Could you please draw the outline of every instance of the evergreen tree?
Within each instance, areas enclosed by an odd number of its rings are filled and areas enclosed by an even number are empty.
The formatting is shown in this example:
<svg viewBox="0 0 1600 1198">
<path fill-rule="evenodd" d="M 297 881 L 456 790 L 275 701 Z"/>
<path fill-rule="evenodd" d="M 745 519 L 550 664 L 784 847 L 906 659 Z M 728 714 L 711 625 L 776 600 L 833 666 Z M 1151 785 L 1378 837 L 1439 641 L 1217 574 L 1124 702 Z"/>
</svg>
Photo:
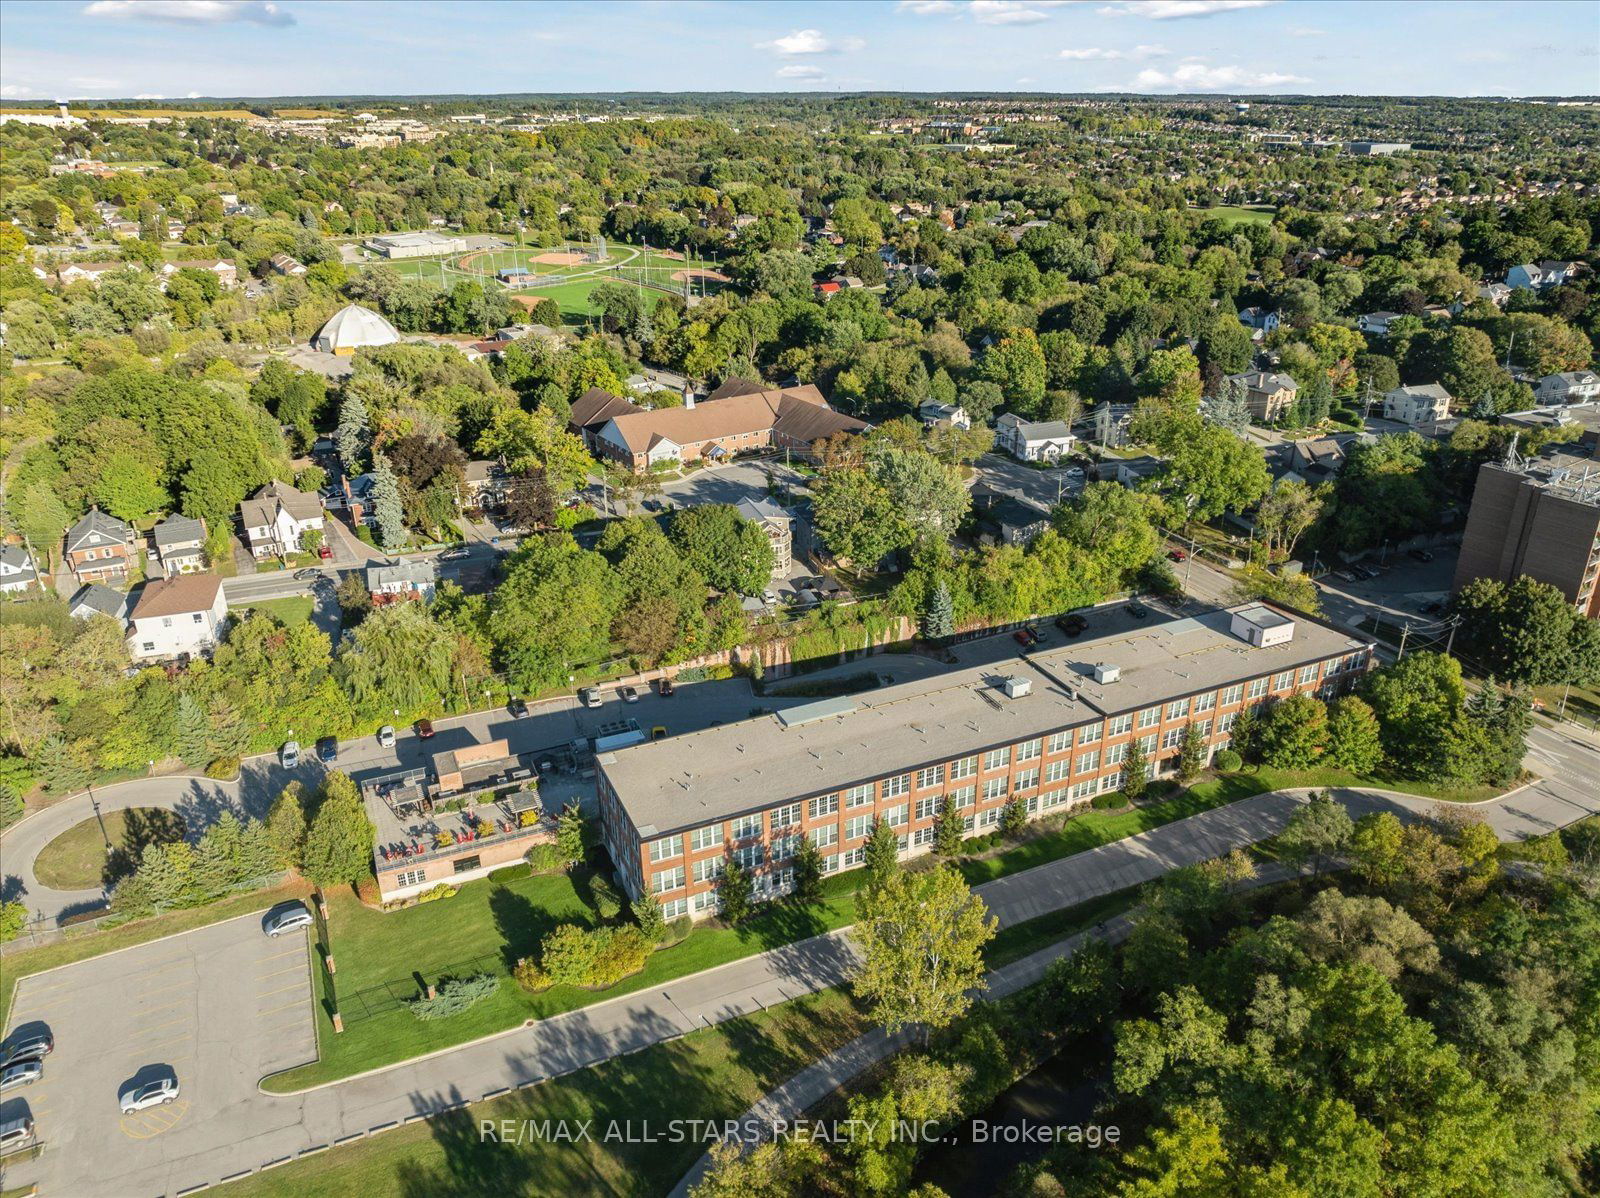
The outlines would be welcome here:
<svg viewBox="0 0 1600 1198">
<path fill-rule="evenodd" d="M 584 839 L 584 819 L 577 803 L 568 803 L 558 817 L 556 846 L 561 860 L 565 862 L 569 868 L 581 862 L 585 858 Z"/>
<path fill-rule="evenodd" d="M 264 826 L 272 852 L 272 865 L 268 868 L 297 869 L 303 865 L 306 839 L 308 831 L 301 784 L 297 781 L 290 781 L 269 809 Z"/>
<path fill-rule="evenodd" d="M 1177 771 L 1178 781 L 1184 785 L 1189 785 L 1206 765 L 1206 743 L 1199 730 L 1198 725 L 1192 723 L 1186 727 L 1181 744 Z"/>
<path fill-rule="evenodd" d="M 935 826 L 935 850 L 941 857 L 952 858 L 961 853 L 965 832 L 964 820 L 953 799 L 946 797 L 941 803 L 937 822 Z"/>
<path fill-rule="evenodd" d="M 1260 724 L 1255 707 L 1245 707 L 1238 712 L 1232 729 L 1230 746 L 1240 757 L 1243 762 L 1252 763 L 1257 755 Z"/>
<path fill-rule="evenodd" d="M 1147 758 L 1141 738 L 1135 737 L 1128 743 L 1127 754 L 1124 763 L 1124 781 L 1121 789 L 1123 794 L 1131 801 L 1136 801 L 1143 796 L 1147 788 L 1149 775 Z"/>
<path fill-rule="evenodd" d="M 1215 424 L 1228 429 L 1238 435 L 1243 436 L 1249 421 L 1249 412 L 1245 388 L 1242 382 L 1236 379 L 1225 379 L 1218 389 L 1217 395 L 1210 400 L 1206 408 L 1206 418 Z"/>
<path fill-rule="evenodd" d="M 324 784 L 322 798 L 306 838 L 304 874 L 319 887 L 356 883 L 369 875 L 372 867 L 371 858 L 375 829 L 367 816 L 355 784 L 342 771 L 328 774 Z"/>
<path fill-rule="evenodd" d="M 180 905 L 190 899 L 194 858 L 193 849 L 185 841 L 150 844 L 143 851 L 138 869 L 139 885 L 146 891 L 152 904 L 159 909 Z"/>
<path fill-rule="evenodd" d="M 244 826 L 239 841 L 236 863 L 236 883 L 259 879 L 271 874 L 280 868 L 277 863 L 277 849 L 271 834 L 263 821 L 249 821 Z"/>
<path fill-rule="evenodd" d="M 192 876 L 192 883 L 197 898 L 207 902 L 225 893 L 233 884 L 241 879 L 239 868 L 240 851 L 243 829 L 237 816 L 232 811 L 224 811 L 202 836 L 196 848 Z"/>
<path fill-rule="evenodd" d="M 1350 695 L 1333 701 L 1329 708 L 1327 760 L 1336 767 L 1358 774 L 1368 774 L 1377 766 L 1382 757 L 1381 729 L 1371 707 L 1360 698 Z"/>
<path fill-rule="evenodd" d="M 197 698 L 189 691 L 185 690 L 179 695 L 176 707 L 177 721 L 178 752 L 185 764 L 196 769 L 202 768 L 209 760 L 210 726 L 206 711 Z"/>
<path fill-rule="evenodd" d="M 667 929 L 661 905 L 656 896 L 652 894 L 647 894 L 632 903 L 633 914 L 642 934 L 650 945 L 657 945 L 665 938 Z"/>
<path fill-rule="evenodd" d="M 358 394 L 346 394 L 342 405 L 334 439 L 345 474 L 351 477 L 361 473 L 361 466 L 365 459 L 366 448 L 370 440 L 368 411 L 364 402 Z"/>
<path fill-rule="evenodd" d="M 899 844 L 894 829 L 880 818 L 874 821 L 871 835 L 865 847 L 865 870 L 867 875 L 866 888 L 871 889 L 880 887 L 899 871 Z"/>
<path fill-rule="evenodd" d="M 1002 809 L 999 825 L 1000 833 L 1010 839 L 1018 839 L 1027 826 L 1027 813 L 1025 801 L 1021 797 L 1013 796 Z"/>
<path fill-rule="evenodd" d="M 393 551 L 404 545 L 406 538 L 403 507 L 397 479 L 382 453 L 374 455 L 373 471 L 374 481 L 374 514 L 377 524 L 380 543 L 386 551 Z"/>
<path fill-rule="evenodd" d="M 736 859 L 729 857 L 719 884 L 722 912 L 722 918 L 731 925 L 741 922 L 749 915 L 752 906 L 753 886 L 750 874 Z"/>
<path fill-rule="evenodd" d="M 809 836 L 802 835 L 794 862 L 795 892 L 800 901 L 809 904 L 819 902 L 822 896 L 823 860 L 821 852 Z"/>
<path fill-rule="evenodd" d="M 929 598 L 927 609 L 924 615 L 924 637 L 930 640 L 940 640 L 954 634 L 954 615 L 953 602 L 948 585 L 944 580 L 940 578 Z"/>
</svg>

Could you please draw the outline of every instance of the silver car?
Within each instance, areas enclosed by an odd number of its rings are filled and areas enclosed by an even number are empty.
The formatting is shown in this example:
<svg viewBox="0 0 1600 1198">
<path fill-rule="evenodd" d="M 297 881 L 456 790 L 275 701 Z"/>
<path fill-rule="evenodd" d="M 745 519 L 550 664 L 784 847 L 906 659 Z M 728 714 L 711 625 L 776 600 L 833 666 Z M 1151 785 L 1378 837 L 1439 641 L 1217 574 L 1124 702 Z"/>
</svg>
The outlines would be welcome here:
<svg viewBox="0 0 1600 1198">
<path fill-rule="evenodd" d="M 155 1081 L 128 1087 L 119 1094 L 119 1108 L 124 1115 L 173 1102 L 180 1094 L 179 1083 L 175 1077 L 167 1077 Z"/>
<path fill-rule="evenodd" d="M 0 1073 L 0 1093 L 31 1084 L 41 1079 L 43 1074 L 43 1061 L 38 1059 L 33 1059 L 6 1066 Z"/>
<path fill-rule="evenodd" d="M 378 730 L 377 739 L 381 748 L 393 748 L 396 742 L 396 733 L 393 725 L 384 725 Z"/>
<path fill-rule="evenodd" d="M 270 939 L 311 925 L 313 921 L 312 913 L 302 905 L 298 903 L 270 911 L 263 920 L 263 930 Z"/>
</svg>

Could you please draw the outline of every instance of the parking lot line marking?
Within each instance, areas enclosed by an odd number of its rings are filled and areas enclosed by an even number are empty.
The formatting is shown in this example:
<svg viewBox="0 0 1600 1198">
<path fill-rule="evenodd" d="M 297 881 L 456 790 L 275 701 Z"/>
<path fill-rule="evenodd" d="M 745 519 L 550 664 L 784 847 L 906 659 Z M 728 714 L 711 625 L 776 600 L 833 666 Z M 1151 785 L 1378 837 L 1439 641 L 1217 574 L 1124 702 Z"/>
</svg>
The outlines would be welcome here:
<svg viewBox="0 0 1600 1198">
<path fill-rule="evenodd" d="M 170 966 L 191 960 L 191 958 L 185 955 L 158 962 L 150 963 L 137 972 L 130 976 L 128 980 L 135 981 L 145 976 L 158 974 L 162 970 Z"/>
<path fill-rule="evenodd" d="M 170 984 L 162 987 L 141 991 L 136 997 L 142 998 L 164 993 L 176 989 L 193 987 L 196 983 L 191 979 Z"/>
<path fill-rule="evenodd" d="M 176 1024 L 187 1022 L 189 1018 L 187 1015 L 181 1015 L 163 1023 L 140 1029 L 135 1033 L 133 1038 L 137 1038 Z"/>
<path fill-rule="evenodd" d="M 264 975 L 257 978 L 258 982 L 270 980 L 275 977 L 279 977 L 288 973 L 303 972 L 305 967 L 301 964 L 295 964 L 270 974 Z"/>
<path fill-rule="evenodd" d="M 186 1000 L 181 998 L 140 1012 L 135 1012 L 134 1017 L 138 1020 L 145 1020 L 152 1016 L 162 1015 L 172 1010 L 186 1005 Z"/>
<path fill-rule="evenodd" d="M 304 954 L 304 945 L 276 954 L 272 956 L 261 959 L 259 963 L 263 964 L 278 960 L 288 956 L 300 955 Z"/>
<path fill-rule="evenodd" d="M 302 979 L 289 986 L 283 987 L 277 990 L 258 994 L 258 1000 L 295 990 L 304 989 L 304 980 Z"/>
<path fill-rule="evenodd" d="M 140 1045 L 141 1049 L 147 1050 L 161 1047 L 165 1045 L 185 1042 L 192 1038 L 192 1032 L 185 1032 L 181 1036 L 171 1037 L 167 1039 L 150 1043 Z"/>
<path fill-rule="evenodd" d="M 265 1011 L 257 1011 L 257 1018 L 259 1019 L 283 1010 L 298 1006 L 307 999 L 310 995 L 305 995 L 282 1005 Z"/>
</svg>

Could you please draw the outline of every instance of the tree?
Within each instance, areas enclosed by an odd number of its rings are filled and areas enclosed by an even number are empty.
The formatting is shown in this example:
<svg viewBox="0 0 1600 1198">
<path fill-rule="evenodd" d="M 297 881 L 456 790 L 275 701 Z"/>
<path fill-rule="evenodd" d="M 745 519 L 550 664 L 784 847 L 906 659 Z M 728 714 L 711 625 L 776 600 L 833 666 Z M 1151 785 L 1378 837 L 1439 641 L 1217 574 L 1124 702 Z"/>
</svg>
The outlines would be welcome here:
<svg viewBox="0 0 1600 1198">
<path fill-rule="evenodd" d="M 1076 498 L 1056 509 L 1053 518 L 1056 529 L 1067 543 L 1085 551 L 1108 572 L 1113 588 L 1129 581 L 1157 556 L 1162 538 L 1151 519 L 1151 497 L 1132 491 L 1115 482 L 1095 482 L 1085 487 Z"/>
<path fill-rule="evenodd" d="M 1261 500 L 1256 515 L 1256 530 L 1262 539 L 1269 560 L 1291 557 L 1300 539 L 1315 523 L 1322 511 L 1324 502 L 1319 491 L 1298 480 L 1285 478 L 1276 482 Z"/>
<path fill-rule="evenodd" d="M 1465 585 L 1451 601 L 1451 612 L 1461 618 L 1460 635 L 1464 652 L 1484 670 L 1514 683 L 1534 685 L 1586 684 L 1600 679 L 1600 625 L 1584 617 L 1558 588 L 1523 574 L 1508 584 L 1494 579 L 1478 578 Z"/>
<path fill-rule="evenodd" d="M 998 827 L 1001 834 L 1010 839 L 1018 839 L 1027 827 L 1027 811 L 1025 802 L 1020 796 L 1014 796 L 1003 806 Z"/>
<path fill-rule="evenodd" d="M 676 509 L 670 520 L 668 536 L 712 588 L 740 595 L 760 595 L 771 580 L 774 561 L 773 547 L 764 529 L 746 518 L 732 504 L 708 504 Z"/>
<path fill-rule="evenodd" d="M 750 914 L 753 900 L 753 883 L 749 872 L 733 857 L 729 856 L 726 860 L 724 869 L 718 885 L 722 916 L 730 924 L 739 924 Z"/>
<path fill-rule="evenodd" d="M 1371 707 L 1359 697 L 1348 695 L 1335 700 L 1329 706 L 1326 758 L 1332 765 L 1359 775 L 1368 775 L 1375 769 L 1382 757 L 1381 729 Z"/>
<path fill-rule="evenodd" d="M 822 896 L 823 866 L 822 854 L 810 836 L 802 836 L 794 860 L 795 893 L 801 902 L 811 904 L 819 902 Z"/>
<path fill-rule="evenodd" d="M 304 853 L 304 874 L 319 887 L 356 883 L 371 874 L 375 828 L 367 816 L 355 783 L 344 773 L 336 771 L 327 775 L 317 811 L 307 834 Z"/>
<path fill-rule="evenodd" d="M 941 865 L 927 871 L 912 873 L 898 871 L 863 893 L 854 931 L 863 959 L 855 980 L 856 992 L 872 1004 L 874 1018 L 891 1033 L 906 1025 L 920 1025 L 926 1037 L 959 1017 L 971 1005 L 970 991 L 982 988 L 984 975 L 983 946 L 994 936 L 997 923 L 952 866 Z"/>
<path fill-rule="evenodd" d="M 346 639 L 339 658 L 337 671 L 356 710 L 380 718 L 395 709 L 414 714 L 439 709 L 454 689 L 456 638 L 417 603 L 397 603 L 374 609 Z"/>
<path fill-rule="evenodd" d="M 942 577 L 936 584 L 929 598 L 923 621 L 923 635 L 928 640 L 940 640 L 954 634 L 954 613 L 953 602 L 949 587 Z"/>
<path fill-rule="evenodd" d="M 556 846 L 559 857 L 570 868 L 585 859 L 585 821 L 577 803 L 568 803 L 558 817 Z"/>
<path fill-rule="evenodd" d="M 863 468 L 826 470 L 813 488 L 813 522 L 818 535 L 834 554 L 861 567 L 872 568 L 890 552 L 909 543 L 911 536 L 887 488 Z"/>
<path fill-rule="evenodd" d="M 1367 675 L 1361 682 L 1361 693 L 1379 723 L 1385 757 L 1397 769 L 1409 776 L 1463 777 L 1468 767 L 1464 705 L 1466 694 L 1459 661 L 1452 657 L 1430 652 L 1417 652 Z"/>
<path fill-rule="evenodd" d="M 1298 808 L 1275 842 L 1282 857 L 1298 869 L 1310 861 L 1314 875 L 1320 874 L 1326 861 L 1344 851 L 1354 833 L 1354 825 L 1343 805 L 1335 802 L 1327 792 L 1314 792 L 1304 806 Z"/>
<path fill-rule="evenodd" d="M 899 871 L 899 843 L 893 827 L 881 819 L 875 819 L 870 836 L 865 846 L 865 889 L 878 889 Z"/>
<path fill-rule="evenodd" d="M 1136 736 L 1128 742 L 1123 766 L 1124 774 L 1121 791 L 1131 801 L 1138 801 L 1144 794 L 1148 785 L 1149 775 L 1147 757 L 1142 738 Z"/>
<path fill-rule="evenodd" d="M 1241 379 L 1227 378 L 1222 381 L 1215 395 L 1206 406 L 1205 413 L 1206 419 L 1240 437 L 1244 435 L 1249 423 L 1250 414 L 1246 388 Z"/>
<path fill-rule="evenodd" d="M 520 690 L 533 691 L 566 685 L 574 664 L 599 660 L 610 650 L 612 625 L 623 599 L 617 578 L 603 555 L 582 550 L 568 535 L 527 539 L 509 562 L 505 578 L 492 597 L 488 623 L 495 646 Z"/>
<path fill-rule="evenodd" d="M 370 442 L 369 417 L 366 404 L 358 393 L 347 392 L 342 403 L 334 437 L 335 443 L 345 475 L 353 476 L 358 475 L 365 460 L 366 448 Z"/>
<path fill-rule="evenodd" d="M 1257 755 L 1261 720 L 1255 707 L 1244 707 L 1237 713 L 1230 737 L 1230 749 L 1238 755 L 1243 763 L 1253 763 Z"/>
<path fill-rule="evenodd" d="M 941 857 L 952 858 L 961 854 L 965 833 L 965 822 L 953 799 L 947 796 L 941 801 L 937 823 L 935 827 L 935 850 Z"/>
<path fill-rule="evenodd" d="M 380 542 L 385 550 L 393 551 L 404 545 L 406 538 L 404 513 L 397 479 L 384 454 L 376 453 L 373 460 L 374 500 L 374 514 L 378 528 Z"/>
<path fill-rule="evenodd" d="M 666 936 L 667 929 L 661 905 L 655 895 L 647 893 L 631 903 L 633 914 L 641 932 L 651 946 L 659 945 Z"/>
<path fill-rule="evenodd" d="M 1177 776 L 1179 782 L 1184 785 L 1190 784 L 1199 774 L 1206 764 L 1207 748 L 1206 741 L 1200 732 L 1198 725 L 1191 723 L 1185 728 L 1178 759 Z"/>
<path fill-rule="evenodd" d="M 1293 695 L 1274 704 L 1268 711 L 1261 734 L 1260 751 L 1264 762 L 1276 768 L 1292 770 L 1307 769 L 1322 755 L 1327 737 L 1327 710 L 1323 703 L 1309 695 Z"/>
<path fill-rule="evenodd" d="M 277 869 L 299 869 L 304 861 L 308 830 L 301 784 L 297 781 L 291 781 L 274 801 L 266 816 L 265 827 L 276 861 Z"/>
<path fill-rule="evenodd" d="M 508 486 L 504 508 L 505 516 L 514 527 L 532 530 L 545 529 L 554 523 L 557 510 L 556 497 L 543 471 L 536 471 L 513 479 Z"/>
<path fill-rule="evenodd" d="M 1373 885 L 1390 886 L 1401 877 L 1404 869 L 1404 827 L 1396 816 L 1386 811 L 1365 816 L 1355 822 L 1349 840 L 1349 855 L 1355 872 Z"/>
<path fill-rule="evenodd" d="M 300 549 L 304 552 L 310 554 L 316 554 L 324 542 L 324 535 L 321 529 L 309 528 L 301 533 L 299 540 Z"/>
<path fill-rule="evenodd" d="M 1260 500 L 1272 483 L 1261 447 L 1243 440 L 1226 428 L 1189 419 L 1174 423 L 1169 434 L 1162 439 L 1161 448 L 1170 455 L 1169 469 L 1160 484 L 1163 491 L 1175 496 L 1186 518 L 1208 522 L 1229 511 L 1238 512 Z"/>
</svg>

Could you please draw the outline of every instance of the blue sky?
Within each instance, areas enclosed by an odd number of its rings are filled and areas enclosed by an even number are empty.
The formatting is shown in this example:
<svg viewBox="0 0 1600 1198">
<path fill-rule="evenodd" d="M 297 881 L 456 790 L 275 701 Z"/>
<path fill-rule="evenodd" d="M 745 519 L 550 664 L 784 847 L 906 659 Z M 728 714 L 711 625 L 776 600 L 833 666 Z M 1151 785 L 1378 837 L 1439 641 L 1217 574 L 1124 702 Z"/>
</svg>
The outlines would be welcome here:
<svg viewBox="0 0 1600 1198">
<path fill-rule="evenodd" d="M 823 3 L 588 0 L 580 3 L 362 2 L 314 0 L 6 0 L 0 42 L 0 97 L 11 99 L 680 90 L 699 91 L 978 90 L 1505 95 L 1594 94 L 1600 91 L 1600 5 L 1594 0 L 1435 3 L 1406 0 L 887 0 Z"/>
</svg>

